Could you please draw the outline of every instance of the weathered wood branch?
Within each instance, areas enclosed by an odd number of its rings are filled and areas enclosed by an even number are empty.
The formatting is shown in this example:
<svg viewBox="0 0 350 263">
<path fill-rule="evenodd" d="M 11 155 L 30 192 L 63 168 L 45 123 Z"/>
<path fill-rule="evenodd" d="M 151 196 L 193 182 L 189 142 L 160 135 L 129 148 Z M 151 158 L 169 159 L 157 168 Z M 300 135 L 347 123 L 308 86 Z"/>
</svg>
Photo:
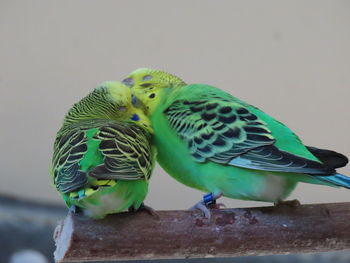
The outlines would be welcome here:
<svg viewBox="0 0 350 263">
<path fill-rule="evenodd" d="M 229 257 L 253 255 L 299 253 L 344 250 L 350 250 L 350 203 L 333 203 L 329 204 L 322 204 L 304 205 L 292 208 L 286 206 L 213 210 L 211 221 L 203 218 L 200 212 L 178 211 L 157 211 L 159 217 L 153 216 L 145 212 L 125 213 L 109 216 L 102 220 L 93 221 L 82 216 L 69 214 L 65 220 L 57 227 L 55 236 L 56 244 L 55 258 L 57 262 L 125 260 L 132 260 L 178 258 Z"/>
</svg>

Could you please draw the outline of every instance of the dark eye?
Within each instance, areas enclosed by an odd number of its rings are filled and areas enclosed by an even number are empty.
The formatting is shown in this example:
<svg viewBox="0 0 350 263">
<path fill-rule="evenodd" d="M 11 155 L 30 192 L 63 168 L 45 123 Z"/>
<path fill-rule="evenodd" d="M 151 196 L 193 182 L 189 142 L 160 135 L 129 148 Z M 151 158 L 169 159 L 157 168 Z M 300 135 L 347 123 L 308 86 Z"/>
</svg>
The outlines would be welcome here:
<svg viewBox="0 0 350 263">
<path fill-rule="evenodd" d="M 149 80 L 153 79 L 152 78 L 152 76 L 150 75 L 145 75 L 143 78 L 144 81 Z"/>
<path fill-rule="evenodd" d="M 150 97 L 151 99 L 155 97 L 156 96 L 155 93 L 153 93 L 149 95 L 149 99 Z"/>
<path fill-rule="evenodd" d="M 151 86 L 153 84 L 149 83 L 142 83 L 144 84 L 140 84 L 140 86 L 146 88 Z"/>
</svg>

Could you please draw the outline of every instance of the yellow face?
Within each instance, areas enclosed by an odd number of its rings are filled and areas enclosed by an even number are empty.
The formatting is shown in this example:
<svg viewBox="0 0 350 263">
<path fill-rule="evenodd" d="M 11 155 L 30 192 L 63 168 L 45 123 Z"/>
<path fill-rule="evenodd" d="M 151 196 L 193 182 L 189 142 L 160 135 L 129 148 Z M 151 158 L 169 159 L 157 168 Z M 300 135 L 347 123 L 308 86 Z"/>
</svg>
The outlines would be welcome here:
<svg viewBox="0 0 350 263">
<path fill-rule="evenodd" d="M 122 107 L 130 108 L 132 106 L 131 101 L 131 96 L 132 98 L 131 89 L 119 82 L 113 81 L 109 81 L 101 84 L 101 88 L 107 88 L 108 92 L 108 98 L 110 101 L 116 103 L 114 104 L 122 105 Z"/>
<path fill-rule="evenodd" d="M 123 84 L 127 85 L 128 87 L 132 88 L 132 92 L 146 107 L 147 114 L 151 114 L 160 101 L 160 94 L 164 88 L 170 88 L 173 86 L 182 85 L 186 84 L 179 78 L 175 76 L 168 73 L 157 70 L 145 68 L 141 68 L 136 70 L 129 74 L 127 78 L 123 80 Z"/>
<path fill-rule="evenodd" d="M 119 82 L 106 82 L 101 85 L 107 87 L 109 95 L 109 99 L 114 102 L 118 107 L 118 111 L 123 113 L 124 119 L 126 121 L 130 120 L 136 123 L 140 126 L 146 128 L 148 131 L 153 132 L 151 127 L 151 123 L 150 121 L 143 111 L 142 107 L 137 107 L 132 103 L 133 97 L 130 88 L 123 84 Z"/>
</svg>

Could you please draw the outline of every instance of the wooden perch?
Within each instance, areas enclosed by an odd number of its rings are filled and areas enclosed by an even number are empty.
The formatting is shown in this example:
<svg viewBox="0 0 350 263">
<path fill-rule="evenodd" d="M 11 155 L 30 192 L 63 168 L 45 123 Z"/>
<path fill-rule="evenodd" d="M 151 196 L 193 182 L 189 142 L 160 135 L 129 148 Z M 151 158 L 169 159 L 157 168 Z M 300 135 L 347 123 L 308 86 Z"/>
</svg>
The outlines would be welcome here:
<svg viewBox="0 0 350 263">
<path fill-rule="evenodd" d="M 157 211 L 158 217 L 152 216 L 146 212 L 124 213 L 109 216 L 102 220 L 93 221 L 82 216 L 69 214 L 65 220 L 56 228 L 55 236 L 56 244 L 55 258 L 57 262 L 70 262 L 160 259 L 220 257 L 231 257 L 253 255 L 300 253 L 330 251 L 350 249 L 350 203 L 332 203 L 324 204 L 303 205 L 295 208 L 286 206 L 232 209 L 212 210 L 212 217 L 210 221 L 203 218 L 200 212 L 178 211 Z"/>
</svg>

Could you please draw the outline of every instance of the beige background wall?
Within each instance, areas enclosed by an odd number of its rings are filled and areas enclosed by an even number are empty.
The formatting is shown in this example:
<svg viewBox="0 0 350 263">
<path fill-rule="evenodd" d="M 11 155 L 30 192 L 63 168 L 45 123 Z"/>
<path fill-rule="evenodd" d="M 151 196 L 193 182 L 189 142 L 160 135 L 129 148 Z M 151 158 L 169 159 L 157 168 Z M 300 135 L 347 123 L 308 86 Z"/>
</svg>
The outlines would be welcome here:
<svg viewBox="0 0 350 263">
<path fill-rule="evenodd" d="M 1 0 L 0 5 L 0 115 L 1 122 L 0 145 L 0 192 L 47 201 L 61 202 L 50 183 L 48 169 L 52 152 L 52 142 L 67 109 L 103 80 L 120 80 L 133 69 L 146 66 L 166 70 L 180 76 L 189 83 L 199 82 L 213 84 L 259 107 L 291 127 L 309 145 L 333 148 L 350 156 L 349 115 L 350 77 L 350 1 L 175 1 L 25 1 Z M 201 197 L 201 193 L 181 185 L 157 168 L 152 181 L 147 203 L 158 209 L 187 208 Z M 350 201 L 350 191 L 310 185 L 300 185 L 291 197 L 307 202 Z M 244 206 L 257 204 L 252 202 L 222 200 L 229 206 Z M 350 167 L 340 170 L 350 176 Z"/>
</svg>

